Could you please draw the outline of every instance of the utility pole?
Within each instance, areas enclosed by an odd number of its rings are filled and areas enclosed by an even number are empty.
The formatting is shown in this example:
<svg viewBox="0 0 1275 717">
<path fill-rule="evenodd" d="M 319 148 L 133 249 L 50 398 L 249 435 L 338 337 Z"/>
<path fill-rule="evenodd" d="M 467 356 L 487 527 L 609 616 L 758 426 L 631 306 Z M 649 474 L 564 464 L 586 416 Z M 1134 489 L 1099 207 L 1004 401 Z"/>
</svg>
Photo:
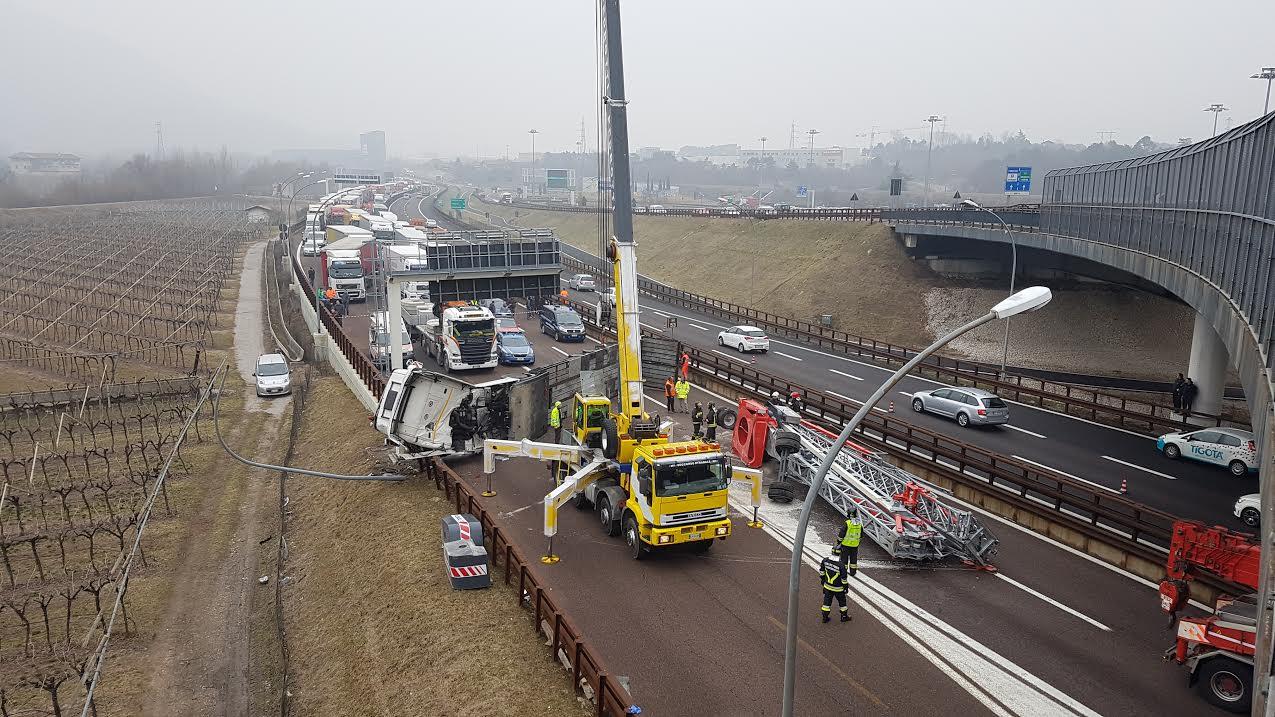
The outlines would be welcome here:
<svg viewBox="0 0 1275 717">
<path fill-rule="evenodd" d="M 791 124 L 790 130 L 789 147 L 790 150 L 796 149 L 797 145 L 797 126 L 795 120 Z"/>
<path fill-rule="evenodd" d="M 924 192 L 924 206 L 929 207 L 930 180 L 931 176 L 933 140 L 934 128 L 935 123 L 941 121 L 940 117 L 936 115 L 931 115 L 923 121 L 929 122 L 930 130 L 929 146 L 927 152 L 927 161 L 926 176 Z"/>
<path fill-rule="evenodd" d="M 809 156 L 808 163 L 808 169 L 812 169 L 815 167 L 814 154 L 814 147 L 815 135 L 819 133 L 819 130 L 813 128 L 806 131 L 810 136 Z M 810 208 L 815 208 L 813 187 L 810 192 Z"/>
<path fill-rule="evenodd" d="M 1101 144 L 1106 144 L 1111 141 L 1114 136 L 1115 131 L 1098 131 L 1097 134 L 1099 137 Z"/>
<path fill-rule="evenodd" d="M 765 151 L 765 144 L 768 138 L 765 135 L 759 138 L 761 146 L 761 153 L 758 159 L 759 175 L 759 188 L 764 187 L 764 163 L 766 158 Z"/>
<path fill-rule="evenodd" d="M 1275 80 L 1275 67 L 1263 67 L 1260 72 L 1249 76 L 1253 79 L 1261 79 L 1266 80 L 1267 84 L 1263 114 L 1269 113 L 1269 105 L 1271 93 L 1271 85 L 1273 80 Z"/>
<path fill-rule="evenodd" d="M 165 149 L 162 131 L 162 122 L 155 122 L 157 143 L 156 154 L 157 161 L 163 161 L 165 158 Z"/>
<path fill-rule="evenodd" d="M 539 131 L 533 128 L 529 130 L 529 132 L 531 139 L 531 168 L 528 192 L 529 196 L 531 193 L 531 189 L 535 187 L 536 181 L 536 164 L 535 141 L 535 136 Z"/>
<path fill-rule="evenodd" d="M 1217 130 L 1217 124 L 1220 113 L 1229 109 L 1220 103 L 1215 103 L 1203 109 L 1203 111 L 1214 113 L 1213 130 L 1212 136 L 1216 136 Z"/>
</svg>

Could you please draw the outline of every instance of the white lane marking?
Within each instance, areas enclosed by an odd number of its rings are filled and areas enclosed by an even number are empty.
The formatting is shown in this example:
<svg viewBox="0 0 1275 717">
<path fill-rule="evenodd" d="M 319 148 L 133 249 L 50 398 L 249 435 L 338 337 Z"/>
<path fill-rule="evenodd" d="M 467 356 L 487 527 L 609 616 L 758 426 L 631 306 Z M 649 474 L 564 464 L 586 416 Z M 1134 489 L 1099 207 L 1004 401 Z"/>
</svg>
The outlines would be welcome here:
<svg viewBox="0 0 1275 717">
<path fill-rule="evenodd" d="M 1115 489 L 1058 469 L 1023 457 L 1018 455 L 1011 455 L 1011 457 L 1029 464 L 1054 472 L 1072 479 L 1106 491 L 1119 495 L 1119 491 Z"/>
<path fill-rule="evenodd" d="M 1174 476 L 1141 466 L 1118 459 L 1104 454 L 1102 458 L 1128 467 L 1143 471 L 1147 473 L 1171 480 L 1176 480 L 1178 479 Z"/>
<path fill-rule="evenodd" d="M 1019 666 L 866 575 L 860 572 L 849 588 L 859 596 L 858 605 L 997 715 L 1066 714 L 1100 717 L 1096 713 Z M 773 511 L 766 511 L 764 530 L 791 551 L 794 539 L 776 527 L 776 516 Z M 801 561 L 816 570 L 821 556 L 816 547 L 820 543 L 817 536 L 808 534 Z M 751 514 L 742 492 L 730 495 L 732 505 L 743 514 Z"/>
<path fill-rule="evenodd" d="M 1008 577 L 1002 573 L 997 572 L 993 574 L 998 578 L 1080 619 L 1104 631 L 1110 632 L 1111 628 L 1096 620 L 1021 583 Z"/>
<path fill-rule="evenodd" d="M 658 315 L 662 316 L 666 318 L 673 318 L 673 315 L 652 308 L 650 311 Z"/>
<path fill-rule="evenodd" d="M 600 345 L 603 343 L 601 341 L 592 337 L 586 337 L 586 339 Z"/>
<path fill-rule="evenodd" d="M 1031 431 L 1009 424 L 1002 424 L 1004 428 L 1006 428 L 1030 435 L 1040 439 L 1045 439 L 1048 438 L 1044 435 Z"/>
<path fill-rule="evenodd" d="M 804 359 L 788 354 L 777 351 L 772 351 L 773 354 L 781 356 L 797 361 L 804 361 Z"/>
<path fill-rule="evenodd" d="M 560 349 L 556 346 L 551 346 L 550 348 L 564 356 L 570 356 L 570 354 Z"/>
<path fill-rule="evenodd" d="M 723 352 L 716 349 L 711 349 L 711 352 L 718 354 L 729 359 L 741 363 L 745 362 L 740 358 Z"/>
<path fill-rule="evenodd" d="M 828 369 L 833 373 L 848 378 L 859 381 L 865 380 L 861 377 L 834 369 Z"/>
<path fill-rule="evenodd" d="M 707 331 L 711 330 L 707 327 L 703 326 L 693 323 L 688 323 L 690 327 L 700 330 Z"/>
<path fill-rule="evenodd" d="M 914 394 L 909 392 L 903 391 L 898 391 L 898 393 L 907 397 L 911 398 Z"/>
</svg>

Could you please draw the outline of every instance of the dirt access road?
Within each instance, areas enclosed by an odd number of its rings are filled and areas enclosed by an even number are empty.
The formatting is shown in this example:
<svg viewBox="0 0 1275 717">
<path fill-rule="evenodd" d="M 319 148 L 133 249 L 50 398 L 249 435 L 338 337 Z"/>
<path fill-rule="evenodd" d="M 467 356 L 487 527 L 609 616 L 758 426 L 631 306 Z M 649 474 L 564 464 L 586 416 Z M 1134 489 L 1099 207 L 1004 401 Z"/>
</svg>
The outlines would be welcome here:
<svg viewBox="0 0 1275 717">
<path fill-rule="evenodd" d="M 262 591 L 260 601 L 268 599 L 264 591 L 274 589 L 257 583 L 259 558 L 274 551 L 275 517 L 269 512 L 275 488 L 271 476 L 226 459 L 213 474 L 192 478 L 203 483 L 198 513 L 206 529 L 189 532 L 179 552 L 174 587 L 150 651 L 151 675 L 144 715 L 248 715 L 253 713 L 250 686 L 269 691 L 269 675 L 255 674 L 250 656 L 250 618 L 254 591 Z M 278 459 L 283 453 L 289 422 L 290 397 L 263 399 L 256 396 L 251 383 L 256 358 L 267 350 L 263 330 L 263 295 L 262 266 L 265 241 L 248 247 L 240 276 L 240 289 L 235 313 L 234 348 L 235 372 L 227 379 L 223 408 L 238 404 L 242 407 L 222 426 L 227 442 L 243 454 L 266 460 Z"/>
</svg>

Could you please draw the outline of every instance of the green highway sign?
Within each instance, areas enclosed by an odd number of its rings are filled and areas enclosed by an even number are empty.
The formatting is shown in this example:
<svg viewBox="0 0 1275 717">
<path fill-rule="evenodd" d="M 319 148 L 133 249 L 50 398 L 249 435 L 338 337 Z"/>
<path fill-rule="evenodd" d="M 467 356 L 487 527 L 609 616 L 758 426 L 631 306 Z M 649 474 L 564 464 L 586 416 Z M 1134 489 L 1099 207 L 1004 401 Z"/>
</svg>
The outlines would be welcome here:
<svg viewBox="0 0 1275 717">
<path fill-rule="evenodd" d="M 457 210 L 462 210 L 466 208 L 467 204 L 466 198 L 460 197 L 450 199 L 450 208 Z"/>
</svg>

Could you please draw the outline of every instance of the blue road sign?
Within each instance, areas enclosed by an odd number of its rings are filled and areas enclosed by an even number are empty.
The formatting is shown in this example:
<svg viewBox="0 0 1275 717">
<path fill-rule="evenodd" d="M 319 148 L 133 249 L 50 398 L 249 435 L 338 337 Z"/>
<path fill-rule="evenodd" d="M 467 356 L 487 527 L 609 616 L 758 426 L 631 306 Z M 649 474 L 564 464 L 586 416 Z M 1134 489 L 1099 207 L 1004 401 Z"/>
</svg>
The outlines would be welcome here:
<svg viewBox="0 0 1275 717">
<path fill-rule="evenodd" d="M 804 186 L 799 186 L 797 189 L 797 197 L 808 197 L 808 187 Z"/>
<path fill-rule="evenodd" d="M 1016 194 L 1025 195 L 1031 193 L 1031 167 L 1012 167 L 1007 167 L 1004 193 L 1009 194 Z"/>
</svg>

